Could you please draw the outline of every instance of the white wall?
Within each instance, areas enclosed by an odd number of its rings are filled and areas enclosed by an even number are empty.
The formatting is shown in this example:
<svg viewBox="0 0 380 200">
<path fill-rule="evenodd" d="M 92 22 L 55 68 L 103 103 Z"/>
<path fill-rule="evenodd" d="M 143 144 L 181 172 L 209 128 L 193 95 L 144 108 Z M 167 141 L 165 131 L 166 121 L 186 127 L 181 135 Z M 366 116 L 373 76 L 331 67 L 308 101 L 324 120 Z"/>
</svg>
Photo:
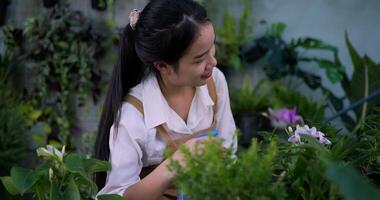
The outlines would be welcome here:
<svg viewBox="0 0 380 200">
<path fill-rule="evenodd" d="M 279 0 L 252 0 L 252 14 L 257 21 L 264 19 L 270 23 L 275 22 L 283 22 L 288 26 L 283 36 L 287 40 L 294 38 L 309 36 L 318 38 L 339 48 L 339 57 L 351 77 L 352 71 L 352 64 L 347 49 L 344 38 L 345 31 L 348 32 L 351 42 L 362 56 L 365 52 L 378 63 L 380 62 L 380 6 L 380 1 L 376 0 Z M 342 94 L 341 88 L 329 84 L 324 78 L 324 83 L 335 89 L 337 93 Z M 263 28 L 258 25 L 256 31 L 258 33 L 262 32 Z M 315 55 L 319 52 L 313 52 Z"/>
</svg>

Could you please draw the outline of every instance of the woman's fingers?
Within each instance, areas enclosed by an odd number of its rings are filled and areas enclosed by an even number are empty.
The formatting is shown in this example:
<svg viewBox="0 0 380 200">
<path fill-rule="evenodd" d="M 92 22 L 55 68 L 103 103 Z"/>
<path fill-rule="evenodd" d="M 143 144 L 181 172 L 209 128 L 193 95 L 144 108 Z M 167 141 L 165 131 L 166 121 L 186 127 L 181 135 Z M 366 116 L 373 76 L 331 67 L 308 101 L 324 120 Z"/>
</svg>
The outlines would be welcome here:
<svg viewBox="0 0 380 200">
<path fill-rule="evenodd" d="M 203 137 L 201 138 L 194 138 L 186 142 L 185 144 L 192 154 L 193 153 L 199 153 L 203 152 L 206 143 L 211 141 L 215 142 L 221 139 L 217 137 Z"/>
</svg>

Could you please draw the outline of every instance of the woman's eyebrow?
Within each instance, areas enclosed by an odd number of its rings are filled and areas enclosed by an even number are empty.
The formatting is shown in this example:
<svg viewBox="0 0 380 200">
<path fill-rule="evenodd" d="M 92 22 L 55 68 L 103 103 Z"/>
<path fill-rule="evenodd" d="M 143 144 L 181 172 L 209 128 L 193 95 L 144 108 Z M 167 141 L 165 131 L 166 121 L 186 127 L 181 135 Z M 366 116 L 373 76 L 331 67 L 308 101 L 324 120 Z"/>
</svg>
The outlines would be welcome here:
<svg viewBox="0 0 380 200">
<path fill-rule="evenodd" d="M 209 49 L 203 53 L 198 55 L 193 58 L 194 59 L 198 59 L 205 55 L 212 47 L 211 45 L 210 49 Z M 215 35 L 213 45 L 216 43 L 216 37 Z"/>
<path fill-rule="evenodd" d="M 198 59 L 205 55 L 209 50 L 207 50 L 207 51 L 201 54 L 194 57 L 193 59 Z"/>
</svg>

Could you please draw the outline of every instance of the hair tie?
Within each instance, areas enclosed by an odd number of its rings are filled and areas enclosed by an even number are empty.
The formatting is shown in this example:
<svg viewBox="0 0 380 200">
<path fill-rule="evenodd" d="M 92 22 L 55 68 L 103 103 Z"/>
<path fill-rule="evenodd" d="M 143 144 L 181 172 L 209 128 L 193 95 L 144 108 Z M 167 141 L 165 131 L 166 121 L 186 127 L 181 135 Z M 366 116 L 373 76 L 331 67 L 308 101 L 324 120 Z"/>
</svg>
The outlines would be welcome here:
<svg viewBox="0 0 380 200">
<path fill-rule="evenodd" d="M 130 25 L 133 31 L 134 29 L 135 31 L 135 27 L 139 17 L 141 11 L 137 9 L 133 9 L 130 14 L 129 17 L 130 21 Z"/>
</svg>

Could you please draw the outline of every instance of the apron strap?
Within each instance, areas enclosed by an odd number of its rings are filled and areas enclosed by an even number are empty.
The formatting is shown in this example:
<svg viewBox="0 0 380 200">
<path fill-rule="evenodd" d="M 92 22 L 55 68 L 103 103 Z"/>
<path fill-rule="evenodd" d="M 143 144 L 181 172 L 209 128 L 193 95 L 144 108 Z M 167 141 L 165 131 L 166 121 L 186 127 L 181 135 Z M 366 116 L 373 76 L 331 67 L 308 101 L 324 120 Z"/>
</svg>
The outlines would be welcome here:
<svg viewBox="0 0 380 200">
<path fill-rule="evenodd" d="M 207 80 L 207 84 L 209 95 L 213 101 L 214 103 L 213 108 L 214 114 L 215 116 L 217 101 L 217 92 L 215 84 L 213 79 L 211 78 Z"/>
<path fill-rule="evenodd" d="M 163 124 L 161 124 L 156 127 L 158 132 L 160 135 L 160 136 L 164 138 L 167 143 L 168 147 L 173 152 L 175 152 L 178 148 L 179 144 L 174 140 L 172 138 L 170 135 L 163 126 Z"/>
<path fill-rule="evenodd" d="M 128 95 L 123 99 L 127 102 L 131 104 L 143 115 L 144 115 L 144 111 L 142 102 L 138 99 L 135 97 L 131 95 Z"/>
</svg>

